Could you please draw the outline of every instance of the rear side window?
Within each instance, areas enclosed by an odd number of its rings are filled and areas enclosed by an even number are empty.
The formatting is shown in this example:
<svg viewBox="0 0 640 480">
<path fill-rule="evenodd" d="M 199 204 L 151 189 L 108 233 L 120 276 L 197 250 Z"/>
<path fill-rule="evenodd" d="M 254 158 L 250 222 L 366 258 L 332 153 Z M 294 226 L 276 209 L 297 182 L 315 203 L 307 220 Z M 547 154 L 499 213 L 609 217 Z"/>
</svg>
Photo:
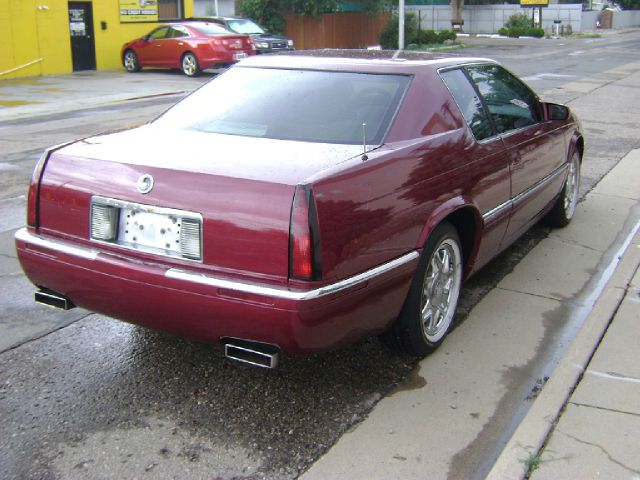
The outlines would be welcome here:
<svg viewBox="0 0 640 480">
<path fill-rule="evenodd" d="M 526 85 L 500 66 L 494 65 L 484 65 L 480 66 L 467 67 L 468 72 L 484 99 L 498 133 L 502 133 L 526 127 L 539 122 L 541 118 L 539 103 L 535 95 Z"/>
<path fill-rule="evenodd" d="M 466 75 L 461 69 L 445 71 L 441 73 L 441 77 L 452 94 L 466 121 L 477 140 L 482 140 L 491 136 L 493 133 L 492 127 L 481 101 Z"/>
<path fill-rule="evenodd" d="M 188 31 L 183 27 L 179 26 L 174 26 L 170 28 L 170 32 L 167 38 L 179 38 L 188 37 L 189 35 Z"/>
</svg>

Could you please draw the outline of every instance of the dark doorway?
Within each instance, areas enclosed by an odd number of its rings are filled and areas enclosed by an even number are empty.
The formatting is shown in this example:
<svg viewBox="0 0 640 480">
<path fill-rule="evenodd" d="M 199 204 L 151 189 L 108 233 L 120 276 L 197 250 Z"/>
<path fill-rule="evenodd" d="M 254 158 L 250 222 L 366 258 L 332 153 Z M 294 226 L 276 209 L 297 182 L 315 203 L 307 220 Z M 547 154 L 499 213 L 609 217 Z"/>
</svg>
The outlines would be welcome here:
<svg viewBox="0 0 640 480">
<path fill-rule="evenodd" d="M 90 70 L 95 70 L 96 66 L 92 11 L 92 6 L 91 2 L 68 2 L 70 38 L 72 53 L 73 71 Z"/>
</svg>

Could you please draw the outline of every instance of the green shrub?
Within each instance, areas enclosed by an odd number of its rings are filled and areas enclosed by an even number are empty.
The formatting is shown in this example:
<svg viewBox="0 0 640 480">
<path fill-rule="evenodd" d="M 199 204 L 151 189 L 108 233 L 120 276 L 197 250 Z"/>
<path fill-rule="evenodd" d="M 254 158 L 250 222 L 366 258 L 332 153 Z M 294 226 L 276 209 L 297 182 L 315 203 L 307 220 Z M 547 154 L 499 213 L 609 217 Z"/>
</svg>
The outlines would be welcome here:
<svg viewBox="0 0 640 480">
<path fill-rule="evenodd" d="M 544 29 L 537 27 L 533 27 L 531 24 L 531 18 L 525 14 L 515 14 L 510 17 L 503 28 L 499 29 L 498 33 L 501 35 L 512 37 L 528 36 L 541 38 L 545 35 Z"/>
<path fill-rule="evenodd" d="M 390 19 L 385 29 L 380 33 L 379 42 L 383 49 L 398 49 L 399 20 L 397 15 L 393 15 Z M 412 42 L 417 36 L 417 25 L 415 19 L 415 15 L 411 13 L 407 13 L 405 16 L 405 23 L 404 28 L 405 32 L 405 43 L 408 44 Z"/>
<path fill-rule="evenodd" d="M 525 29 L 531 26 L 532 19 L 528 15 L 524 14 L 513 14 L 509 19 L 504 25 L 507 29 L 518 28 Z"/>
<path fill-rule="evenodd" d="M 274 33 L 280 33 L 284 32 L 286 23 L 284 18 L 273 2 L 269 0 L 238 0 L 238 9 L 240 14 L 244 16 L 252 19 L 264 26 L 270 31 Z"/>
<path fill-rule="evenodd" d="M 437 33 L 439 34 L 438 35 L 439 43 L 444 43 L 447 41 L 455 41 L 457 37 L 456 33 L 454 31 L 448 30 L 442 30 Z"/>
<path fill-rule="evenodd" d="M 411 43 L 415 43 L 420 45 L 433 44 L 440 43 L 438 33 L 432 30 L 421 30 L 416 36 Z"/>
<path fill-rule="evenodd" d="M 541 38 L 545 36 L 545 32 L 543 28 L 539 27 L 530 27 L 529 32 L 526 34 L 529 36 L 538 37 L 536 38 Z"/>
</svg>

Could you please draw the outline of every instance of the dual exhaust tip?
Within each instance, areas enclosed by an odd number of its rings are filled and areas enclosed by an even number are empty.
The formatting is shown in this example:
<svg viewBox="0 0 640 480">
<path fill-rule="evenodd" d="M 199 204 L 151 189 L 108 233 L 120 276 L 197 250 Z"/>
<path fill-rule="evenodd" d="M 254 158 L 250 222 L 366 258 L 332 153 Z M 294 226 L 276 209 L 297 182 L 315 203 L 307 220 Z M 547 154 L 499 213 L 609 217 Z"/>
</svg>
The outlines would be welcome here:
<svg viewBox="0 0 640 480">
<path fill-rule="evenodd" d="M 75 308 L 75 304 L 69 299 L 63 295 L 59 293 L 49 289 L 44 288 L 41 287 L 39 291 L 35 292 L 35 301 L 39 303 L 55 307 L 64 310 L 69 310 Z"/>
<path fill-rule="evenodd" d="M 266 343 L 227 337 L 220 339 L 224 346 L 224 352 L 226 357 L 233 360 L 259 367 L 273 369 L 278 366 L 280 349 L 274 345 Z"/>
<path fill-rule="evenodd" d="M 225 337 L 220 339 L 224 347 L 224 352 L 226 357 L 233 360 L 259 367 L 273 369 L 278 366 L 280 349 L 274 345 L 266 343 L 240 339 Z M 35 301 L 39 303 L 65 310 L 69 310 L 75 308 L 75 304 L 68 298 L 61 294 L 52 290 L 41 287 L 35 294 Z"/>
</svg>

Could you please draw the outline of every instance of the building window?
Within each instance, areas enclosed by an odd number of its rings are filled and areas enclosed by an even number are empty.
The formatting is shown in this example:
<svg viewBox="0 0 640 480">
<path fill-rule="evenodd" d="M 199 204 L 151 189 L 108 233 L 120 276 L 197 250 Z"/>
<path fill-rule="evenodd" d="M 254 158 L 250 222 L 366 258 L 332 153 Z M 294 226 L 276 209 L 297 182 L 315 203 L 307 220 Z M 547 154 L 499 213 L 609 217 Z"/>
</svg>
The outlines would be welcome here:
<svg viewBox="0 0 640 480">
<path fill-rule="evenodd" d="M 182 0 L 158 0 L 158 20 L 169 20 L 178 19 L 183 17 Z"/>
</svg>

